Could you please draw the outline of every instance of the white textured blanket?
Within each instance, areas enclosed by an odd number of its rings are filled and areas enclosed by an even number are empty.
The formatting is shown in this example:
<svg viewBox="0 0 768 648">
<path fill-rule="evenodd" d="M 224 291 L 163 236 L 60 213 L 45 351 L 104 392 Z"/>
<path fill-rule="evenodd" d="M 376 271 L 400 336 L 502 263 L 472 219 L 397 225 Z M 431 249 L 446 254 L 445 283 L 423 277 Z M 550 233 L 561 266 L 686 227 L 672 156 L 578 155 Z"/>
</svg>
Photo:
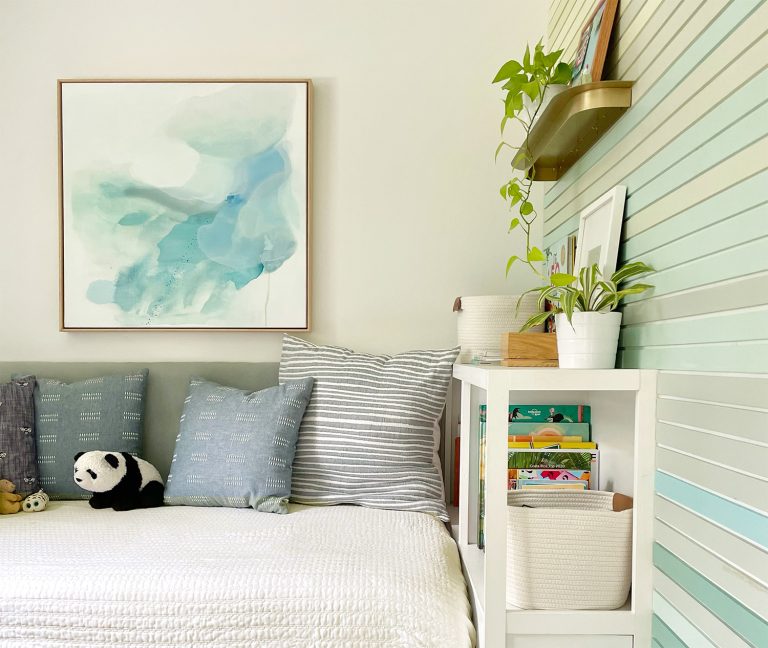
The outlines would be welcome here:
<svg viewBox="0 0 768 648">
<path fill-rule="evenodd" d="M 54 502 L 46 512 L 0 516 L 0 543 L 4 556 L 0 573 L 0 648 L 191 647 L 333 647 L 434 646 L 460 648 L 472 645 L 474 636 L 457 550 L 443 524 L 427 514 L 366 509 L 352 506 L 320 507 L 292 506 L 289 515 L 262 514 L 249 509 L 173 507 L 125 512 L 91 509 L 86 502 Z"/>
</svg>

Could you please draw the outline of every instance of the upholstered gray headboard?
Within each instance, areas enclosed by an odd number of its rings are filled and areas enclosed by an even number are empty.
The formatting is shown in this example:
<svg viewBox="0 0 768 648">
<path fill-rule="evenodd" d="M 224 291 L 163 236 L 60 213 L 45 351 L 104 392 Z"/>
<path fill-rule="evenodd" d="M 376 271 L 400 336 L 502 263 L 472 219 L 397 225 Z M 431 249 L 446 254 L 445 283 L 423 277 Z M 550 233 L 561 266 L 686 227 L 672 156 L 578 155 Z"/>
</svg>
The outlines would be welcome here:
<svg viewBox="0 0 768 648">
<path fill-rule="evenodd" d="M 278 363 L 94 363 L 0 362 L 0 382 L 6 382 L 13 373 L 24 373 L 71 382 L 104 375 L 128 373 L 143 368 L 149 368 L 146 408 L 143 456 L 154 464 L 166 478 L 171 461 L 181 413 L 190 376 L 194 375 L 212 381 L 242 389 L 257 390 L 277 384 Z"/>
</svg>

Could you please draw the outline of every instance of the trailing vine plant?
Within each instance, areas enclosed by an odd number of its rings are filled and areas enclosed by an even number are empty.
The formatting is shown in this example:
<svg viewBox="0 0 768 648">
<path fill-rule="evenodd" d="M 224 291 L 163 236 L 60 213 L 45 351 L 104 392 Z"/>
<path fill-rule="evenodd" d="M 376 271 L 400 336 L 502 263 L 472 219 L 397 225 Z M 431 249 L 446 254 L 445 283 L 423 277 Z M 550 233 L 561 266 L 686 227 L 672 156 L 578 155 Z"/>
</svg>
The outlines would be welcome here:
<svg viewBox="0 0 768 648">
<path fill-rule="evenodd" d="M 560 60 L 563 49 L 545 53 L 541 41 L 534 47 L 533 56 L 527 45 L 522 61 L 510 60 L 502 66 L 494 78 L 493 83 L 505 82 L 502 88 L 506 93 L 504 100 L 505 111 L 500 126 L 502 140 L 495 151 L 496 160 L 503 149 L 508 148 L 512 150 L 511 166 L 513 170 L 513 177 L 501 186 L 500 191 L 502 198 L 509 203 L 510 212 L 517 206 L 517 215 L 510 220 L 508 233 L 518 228 L 525 234 L 525 256 L 511 255 L 506 265 L 507 276 L 515 261 L 519 261 L 529 266 L 539 277 L 546 278 L 538 264 L 547 259 L 541 249 L 531 245 L 531 228 L 538 214 L 530 197 L 535 174 L 529 143 L 531 129 L 541 109 L 543 98 L 549 86 L 570 83 L 573 66 Z M 503 140 L 505 128 L 510 121 L 517 121 L 522 127 L 525 134 L 523 141 L 518 147 Z"/>
</svg>

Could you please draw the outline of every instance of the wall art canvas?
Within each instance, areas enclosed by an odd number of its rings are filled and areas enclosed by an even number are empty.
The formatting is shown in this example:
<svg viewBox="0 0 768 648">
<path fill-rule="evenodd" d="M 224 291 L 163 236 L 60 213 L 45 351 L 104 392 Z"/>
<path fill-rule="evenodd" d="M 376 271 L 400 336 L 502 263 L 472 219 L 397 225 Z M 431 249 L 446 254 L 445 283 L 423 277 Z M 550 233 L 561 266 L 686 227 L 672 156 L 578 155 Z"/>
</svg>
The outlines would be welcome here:
<svg viewBox="0 0 768 648">
<path fill-rule="evenodd" d="M 310 81 L 59 81 L 61 262 L 61 329 L 224 329 L 307 330 L 309 326 L 309 170 Z"/>
</svg>

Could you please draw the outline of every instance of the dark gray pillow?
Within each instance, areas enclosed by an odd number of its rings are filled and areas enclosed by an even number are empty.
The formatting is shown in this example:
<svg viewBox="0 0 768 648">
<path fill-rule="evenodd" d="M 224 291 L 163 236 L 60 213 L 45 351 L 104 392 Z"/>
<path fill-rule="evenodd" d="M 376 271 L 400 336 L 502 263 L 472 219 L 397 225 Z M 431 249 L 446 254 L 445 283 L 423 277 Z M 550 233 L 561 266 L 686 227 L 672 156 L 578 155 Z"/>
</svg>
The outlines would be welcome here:
<svg viewBox="0 0 768 648">
<path fill-rule="evenodd" d="M 299 426 L 312 391 L 313 379 L 308 378 L 255 392 L 249 392 L 193 378 L 190 383 L 165 493 L 165 503 L 200 506 L 250 507 L 263 512 L 286 513 L 291 489 L 292 466 Z"/>
<path fill-rule="evenodd" d="M 16 487 L 16 492 L 24 495 L 39 490 L 35 435 L 35 420 L 33 396 L 35 384 L 35 377 L 26 377 L 4 384 L 0 384 L 0 479 L 9 479 Z"/>
<path fill-rule="evenodd" d="M 293 474 L 292 500 L 303 504 L 356 504 L 378 508 L 426 512 L 448 521 L 441 474 L 434 461 L 436 446 L 435 427 L 441 417 L 458 348 L 408 352 L 393 356 L 358 353 L 343 348 L 320 346 L 285 335 L 279 373 L 280 382 L 311 376 L 315 378 L 315 388 L 300 429 Z"/>
<path fill-rule="evenodd" d="M 77 487 L 73 478 L 74 454 L 83 451 L 100 450 L 126 452 L 136 455 L 141 453 L 146 385 L 148 370 L 144 369 L 133 374 L 97 377 L 69 384 L 53 379 L 38 378 L 34 394 L 35 401 L 39 476 L 41 485 L 53 500 L 89 499 L 91 494 Z"/>
</svg>

